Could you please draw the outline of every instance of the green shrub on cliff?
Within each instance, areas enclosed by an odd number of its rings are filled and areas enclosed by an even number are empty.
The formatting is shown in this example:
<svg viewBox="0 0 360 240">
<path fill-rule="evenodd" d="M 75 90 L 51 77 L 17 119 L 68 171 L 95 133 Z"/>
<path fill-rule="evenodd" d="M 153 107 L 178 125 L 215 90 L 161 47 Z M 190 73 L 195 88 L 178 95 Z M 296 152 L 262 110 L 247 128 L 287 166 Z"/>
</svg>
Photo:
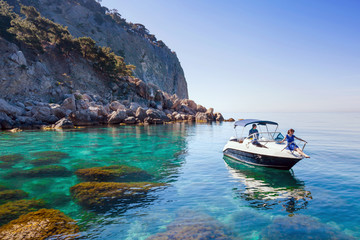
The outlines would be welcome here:
<svg viewBox="0 0 360 240">
<path fill-rule="evenodd" d="M 17 15 L 13 12 L 13 7 L 9 6 L 6 1 L 0 0 L 0 36 L 1 36 L 10 41 L 13 41 L 15 36 L 7 31 L 11 26 L 11 21 L 16 18 Z"/>
<path fill-rule="evenodd" d="M 70 33 L 67 28 L 48 19 L 41 16 L 39 12 L 33 6 L 21 6 L 21 12 L 25 17 L 23 18 L 13 12 L 13 9 L 5 1 L 0 0 L 0 36 L 10 40 L 16 39 L 19 43 L 33 50 L 37 53 L 42 53 L 46 51 L 49 46 L 54 46 L 61 53 L 68 56 L 71 53 L 77 53 L 93 63 L 93 67 L 110 77 L 115 78 L 123 76 L 131 76 L 136 66 L 130 65 L 126 65 L 123 58 L 114 54 L 110 48 L 97 46 L 95 41 L 88 37 L 74 38 Z"/>
</svg>

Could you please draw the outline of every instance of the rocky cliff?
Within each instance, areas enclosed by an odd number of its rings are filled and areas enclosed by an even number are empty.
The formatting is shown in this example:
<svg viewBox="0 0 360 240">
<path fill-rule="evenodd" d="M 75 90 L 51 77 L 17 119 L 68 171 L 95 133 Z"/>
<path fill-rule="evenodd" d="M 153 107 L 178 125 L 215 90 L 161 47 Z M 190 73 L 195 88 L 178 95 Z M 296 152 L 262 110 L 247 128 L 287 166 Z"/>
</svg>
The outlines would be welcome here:
<svg viewBox="0 0 360 240">
<path fill-rule="evenodd" d="M 163 91 L 169 94 L 175 94 L 181 98 L 188 98 L 187 84 L 185 78 L 184 73 L 176 54 L 169 49 L 162 41 L 158 41 L 143 25 L 128 23 L 114 10 L 110 10 L 102 6 L 94 0 L 65 0 L 61 1 L 53 0 L 6 0 L 10 5 L 15 6 L 15 11 L 19 12 L 19 3 L 36 7 L 41 14 L 49 19 L 68 27 L 70 33 L 76 37 L 88 36 L 97 41 L 99 45 L 111 47 L 114 52 L 124 57 L 126 62 L 136 66 L 134 73 L 135 77 L 141 78 L 144 82 L 156 85 Z"/>
<path fill-rule="evenodd" d="M 177 94 L 171 94 L 151 82 L 146 82 L 131 75 L 131 66 L 125 65 L 123 58 L 117 56 L 108 48 L 97 47 L 94 41 L 89 38 L 74 38 L 67 29 L 43 17 L 33 7 L 22 7 L 23 18 L 16 14 L 4 1 L 0 0 L 0 129 L 44 127 L 62 128 L 76 126 L 107 124 L 131 124 L 144 123 L 157 124 L 175 121 L 196 121 L 200 122 L 223 121 L 221 113 L 214 113 L 212 108 L 207 109 L 191 100 L 177 97 Z M 158 45 L 162 43 L 153 41 Z"/>
</svg>

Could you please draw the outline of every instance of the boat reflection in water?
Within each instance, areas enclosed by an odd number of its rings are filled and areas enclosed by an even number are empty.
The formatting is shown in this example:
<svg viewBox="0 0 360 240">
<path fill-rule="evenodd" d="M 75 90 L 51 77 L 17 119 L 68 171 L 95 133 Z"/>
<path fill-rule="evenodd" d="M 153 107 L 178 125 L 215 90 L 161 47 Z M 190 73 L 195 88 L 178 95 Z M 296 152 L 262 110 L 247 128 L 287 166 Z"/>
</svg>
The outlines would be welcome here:
<svg viewBox="0 0 360 240">
<path fill-rule="evenodd" d="M 308 201 L 312 199 L 311 193 L 305 190 L 304 182 L 296 179 L 292 171 L 293 170 L 287 171 L 252 166 L 237 162 L 228 157 L 224 156 L 224 160 L 227 164 L 229 171 L 233 178 L 237 179 L 245 185 L 245 189 L 240 186 L 234 189 L 237 195 L 249 202 L 252 207 L 267 209 L 274 209 L 280 207 L 284 209 L 287 212 L 291 214 L 302 209 L 307 209 Z"/>
</svg>

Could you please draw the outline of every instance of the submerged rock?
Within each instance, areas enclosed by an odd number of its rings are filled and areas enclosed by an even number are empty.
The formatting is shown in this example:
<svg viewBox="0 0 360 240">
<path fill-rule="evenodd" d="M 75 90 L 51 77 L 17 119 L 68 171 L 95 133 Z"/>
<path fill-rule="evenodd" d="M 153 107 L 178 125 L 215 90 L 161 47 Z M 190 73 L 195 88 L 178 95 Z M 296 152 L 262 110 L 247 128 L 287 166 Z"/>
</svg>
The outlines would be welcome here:
<svg viewBox="0 0 360 240">
<path fill-rule="evenodd" d="M 140 182 L 132 183 L 101 182 L 83 182 L 85 183 L 80 183 L 70 188 L 70 191 L 74 199 L 76 199 L 79 204 L 87 208 L 96 208 L 94 209 L 109 208 L 113 204 L 120 202 L 127 202 L 131 203 L 145 197 L 148 192 L 150 191 L 166 185 L 167 184 L 161 183 Z"/>
<path fill-rule="evenodd" d="M 55 165 L 49 165 L 51 166 L 46 166 L 38 167 L 27 170 L 21 170 L 12 172 L 6 176 L 9 177 L 13 177 L 11 178 L 18 177 L 24 177 L 28 178 L 41 177 L 64 177 L 69 176 L 71 175 L 71 171 L 69 171 L 66 167 Z"/>
<path fill-rule="evenodd" d="M 51 237 L 51 239 L 76 239 L 79 229 L 74 220 L 67 216 L 59 210 L 49 209 L 42 209 L 35 212 L 32 212 L 22 216 L 15 220 L 14 220 L 0 228 L 0 239 L 4 240 L 25 239 L 33 239 L 42 240 L 47 239 Z"/>
<path fill-rule="evenodd" d="M 17 163 L 24 159 L 24 156 L 20 154 L 10 154 L 12 155 L 8 155 L 0 156 L 0 168 L 9 168 L 16 164 Z"/>
<path fill-rule="evenodd" d="M 12 190 L 14 189 L 10 190 L 6 190 L 0 191 L 0 204 L 7 203 L 5 202 L 12 201 L 22 199 L 27 197 L 28 195 L 29 194 L 24 191 L 19 189 Z"/>
<path fill-rule="evenodd" d="M 46 165 L 51 164 L 58 163 L 63 159 L 68 157 L 68 154 L 63 152 L 55 151 L 47 151 L 43 152 L 38 152 L 31 154 L 36 157 L 38 158 L 29 162 L 36 166 Z"/>
<path fill-rule="evenodd" d="M 45 205 L 44 201 L 40 200 L 28 200 L 22 199 L 24 200 L 19 200 L 10 202 L 0 205 L 0 225 L 6 224 L 7 223 L 19 217 L 24 214 L 26 214 L 30 212 L 36 211 L 40 209 L 45 207 Z"/>
<path fill-rule="evenodd" d="M 66 153 L 58 151 L 44 151 L 42 152 L 36 152 L 32 154 L 33 156 L 38 157 L 50 157 L 60 159 L 67 158 L 69 155 Z"/>
<path fill-rule="evenodd" d="M 261 234 L 262 239 L 292 239 L 305 240 L 310 239 L 314 240 L 331 239 L 355 239 L 327 225 L 320 222 L 313 218 L 307 216 L 301 215 L 296 215 L 291 217 L 279 217 L 274 220 L 272 224 L 267 227 Z"/>
<path fill-rule="evenodd" d="M 139 168 L 130 166 L 122 165 L 112 165 L 114 166 L 97 167 L 82 169 L 77 170 L 75 173 L 78 177 L 85 181 L 96 181 L 105 182 L 126 181 L 141 181 L 148 180 L 153 177 L 145 171 Z"/>
<path fill-rule="evenodd" d="M 209 240 L 213 239 L 220 240 L 230 240 L 235 239 L 227 231 L 223 225 L 214 219 L 207 215 L 197 213 L 190 211 L 185 211 L 172 223 L 166 228 L 168 231 L 159 233 L 146 239 L 148 240 L 181 240 L 185 239 L 190 240 Z"/>
<path fill-rule="evenodd" d="M 6 155 L 0 156 L 0 161 L 5 162 L 11 162 L 16 163 L 24 159 L 24 156 L 21 154 L 13 154 L 9 155 Z"/>
</svg>

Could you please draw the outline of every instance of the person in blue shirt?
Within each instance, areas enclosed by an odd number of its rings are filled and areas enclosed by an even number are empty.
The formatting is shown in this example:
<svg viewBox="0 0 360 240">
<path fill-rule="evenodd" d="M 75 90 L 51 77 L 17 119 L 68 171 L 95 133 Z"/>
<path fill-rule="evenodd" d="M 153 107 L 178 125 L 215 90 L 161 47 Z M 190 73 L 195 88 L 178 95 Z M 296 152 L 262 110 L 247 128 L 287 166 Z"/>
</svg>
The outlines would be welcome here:
<svg viewBox="0 0 360 240">
<path fill-rule="evenodd" d="M 253 134 L 253 137 L 254 139 L 258 139 L 259 138 L 259 134 L 257 129 L 255 128 L 257 128 L 256 124 L 253 124 L 252 127 L 252 129 L 250 129 L 249 134 L 249 136 Z"/>
<path fill-rule="evenodd" d="M 295 151 L 297 152 L 306 158 L 311 158 L 303 152 L 294 142 L 295 138 L 306 143 L 308 143 L 300 138 L 299 138 L 294 135 L 295 130 L 293 129 L 289 129 L 286 136 L 284 138 L 280 143 L 282 143 L 286 140 L 288 144 L 286 148 L 287 149 L 291 151 Z"/>
</svg>

